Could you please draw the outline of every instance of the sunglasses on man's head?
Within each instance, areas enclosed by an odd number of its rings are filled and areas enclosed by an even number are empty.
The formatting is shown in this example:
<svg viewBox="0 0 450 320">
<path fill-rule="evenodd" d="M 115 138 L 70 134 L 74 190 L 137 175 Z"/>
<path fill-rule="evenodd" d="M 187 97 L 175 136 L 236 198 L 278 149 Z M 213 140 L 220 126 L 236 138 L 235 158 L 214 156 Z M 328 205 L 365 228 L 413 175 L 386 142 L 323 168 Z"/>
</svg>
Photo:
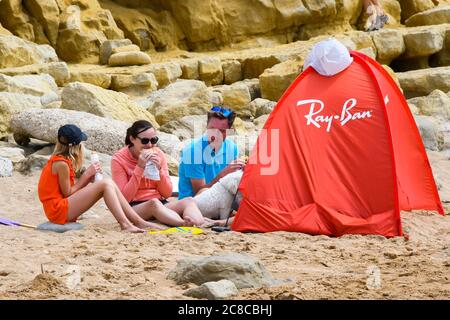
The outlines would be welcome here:
<svg viewBox="0 0 450 320">
<path fill-rule="evenodd" d="M 153 144 L 153 145 L 157 143 L 159 139 L 157 136 L 150 138 L 145 138 L 147 137 L 142 138 L 138 136 L 136 138 L 140 140 L 143 145 L 145 145 L 149 143 Z"/>
<path fill-rule="evenodd" d="M 209 111 L 216 112 L 217 112 L 221 114 L 225 117 L 228 118 L 233 112 L 232 110 L 225 108 L 223 108 L 219 106 L 215 106 Z"/>
</svg>

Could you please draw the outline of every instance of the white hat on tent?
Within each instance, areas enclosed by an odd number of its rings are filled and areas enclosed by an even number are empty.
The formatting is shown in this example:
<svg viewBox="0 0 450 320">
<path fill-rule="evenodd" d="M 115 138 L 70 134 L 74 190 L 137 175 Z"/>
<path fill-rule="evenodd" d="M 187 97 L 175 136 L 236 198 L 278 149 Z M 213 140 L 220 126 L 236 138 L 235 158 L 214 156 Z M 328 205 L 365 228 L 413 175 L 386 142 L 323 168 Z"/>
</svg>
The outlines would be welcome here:
<svg viewBox="0 0 450 320">
<path fill-rule="evenodd" d="M 311 66 L 320 74 L 324 76 L 332 76 L 346 69 L 353 61 L 347 48 L 340 42 L 335 39 L 331 38 L 315 44 L 306 59 L 304 65 L 304 71 L 309 66 Z"/>
</svg>

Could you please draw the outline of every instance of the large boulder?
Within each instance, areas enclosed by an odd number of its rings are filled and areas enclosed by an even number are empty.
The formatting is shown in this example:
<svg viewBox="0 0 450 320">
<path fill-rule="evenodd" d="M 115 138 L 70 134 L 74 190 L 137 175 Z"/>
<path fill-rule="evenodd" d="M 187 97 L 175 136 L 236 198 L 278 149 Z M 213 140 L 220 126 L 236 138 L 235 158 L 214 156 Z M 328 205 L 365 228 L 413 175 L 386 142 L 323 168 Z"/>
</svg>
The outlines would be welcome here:
<svg viewBox="0 0 450 320">
<path fill-rule="evenodd" d="M 125 66 L 140 65 L 149 64 L 151 63 L 151 59 L 148 54 L 144 53 L 146 52 L 128 51 L 130 52 L 120 52 L 112 54 L 109 58 L 108 63 L 111 66 Z"/>
<path fill-rule="evenodd" d="M 158 146 L 162 151 L 163 149 L 164 153 L 170 157 L 168 160 L 174 161 L 178 162 L 180 158 L 180 153 L 182 148 L 182 144 L 180 140 L 177 136 L 159 131 L 157 136 L 161 139 L 158 142 Z"/>
<path fill-rule="evenodd" d="M 112 76 L 110 74 L 100 71 L 95 71 L 75 70 L 70 71 L 70 78 L 69 82 L 80 82 L 87 83 L 106 89 L 110 88 L 112 80 Z"/>
<path fill-rule="evenodd" d="M 207 88 L 203 82 L 195 80 L 178 80 L 178 81 L 161 90 L 156 91 L 154 100 L 150 95 L 149 100 L 153 100 L 152 101 L 148 108 L 148 111 L 155 115 L 156 120 L 162 125 L 172 120 L 178 119 L 188 115 L 199 115 L 204 114 L 211 108 Z"/>
<path fill-rule="evenodd" d="M 265 124 L 266 123 L 269 116 L 269 114 L 264 114 L 266 115 L 262 115 L 254 120 L 254 123 L 256 127 L 256 129 L 258 133 L 258 135 L 263 128 Z"/>
<path fill-rule="evenodd" d="M 251 100 L 254 100 L 258 98 L 261 98 L 261 89 L 260 82 L 258 78 L 253 78 L 255 79 L 245 79 L 237 83 L 241 83 L 247 86 L 248 87 L 251 98 Z"/>
<path fill-rule="evenodd" d="M 441 6 L 424 11 L 416 14 L 412 16 L 405 21 L 405 25 L 408 27 L 422 26 L 425 25 L 434 25 L 448 23 L 450 22 L 450 5 L 445 6 Z"/>
<path fill-rule="evenodd" d="M 29 108 L 41 108 L 42 106 L 40 97 L 18 93 L 0 92 L 0 138 L 6 137 L 10 131 L 10 120 L 12 115 L 19 113 Z"/>
<path fill-rule="evenodd" d="M 237 115 L 241 117 L 248 118 L 254 115 L 248 107 L 248 106 L 251 101 L 251 97 L 249 89 L 245 84 L 240 82 L 237 82 L 231 85 L 225 85 L 216 87 L 212 90 L 219 92 L 223 99 L 223 105 L 228 108 L 230 108 L 237 113 Z"/>
<path fill-rule="evenodd" d="M 158 83 L 153 73 L 139 73 L 141 74 L 129 75 L 113 75 L 112 78 L 111 89 L 121 92 L 131 96 L 138 96 L 136 97 L 146 96 L 152 92 L 156 91 L 158 87 Z"/>
<path fill-rule="evenodd" d="M 171 62 L 164 63 L 154 64 L 150 65 L 148 71 L 151 73 L 153 73 L 160 87 L 165 87 L 174 82 L 182 76 L 183 72 L 179 64 Z"/>
<path fill-rule="evenodd" d="M 389 64 L 393 60 L 402 55 L 405 51 L 405 45 L 403 35 L 400 30 L 390 29 L 383 29 L 373 34 L 373 42 L 377 50 L 377 59 L 380 63 L 385 64 Z"/>
<path fill-rule="evenodd" d="M 450 121 L 450 97 L 445 93 L 439 90 L 434 90 L 430 95 L 423 97 L 419 97 L 408 100 L 408 101 L 417 107 L 420 115 L 431 116 L 444 121 Z"/>
<path fill-rule="evenodd" d="M 51 76 L 47 74 L 35 75 L 29 75 L 15 76 L 11 77 L 6 75 L 0 74 L 0 91 L 14 93 L 19 93 L 37 96 L 43 96 L 50 93 L 57 93 L 58 89 L 57 85 L 55 81 Z"/>
<path fill-rule="evenodd" d="M 243 78 L 246 79 L 258 78 L 265 70 L 270 68 L 286 60 L 286 56 L 278 54 L 260 54 L 258 55 L 251 56 L 245 59 L 241 62 L 242 68 Z"/>
<path fill-rule="evenodd" d="M 166 153 L 166 158 L 168 166 L 168 169 L 170 176 L 178 176 L 179 168 L 179 160 L 178 160 L 171 156 Z M 178 188 L 178 184 L 177 183 L 175 187 L 175 183 L 173 183 L 174 188 L 173 192 L 175 192 L 175 189 Z"/>
<path fill-rule="evenodd" d="M 181 61 L 180 62 L 180 66 L 182 71 L 182 75 L 181 78 L 184 79 L 191 79 L 195 80 L 199 78 L 199 64 L 198 59 L 185 59 Z"/>
<path fill-rule="evenodd" d="M 68 62 L 75 63 L 97 63 L 99 59 L 99 47 L 101 42 L 106 40 L 105 36 L 98 39 L 98 37 L 91 33 L 85 33 L 75 29 L 67 29 L 65 30 L 60 30 L 56 49 L 59 57 Z"/>
<path fill-rule="evenodd" d="M 34 138 L 56 144 L 58 128 L 69 123 L 77 125 L 88 135 L 88 139 L 85 143 L 86 147 L 91 150 L 111 155 L 124 146 L 124 139 L 126 131 L 130 124 L 125 122 L 99 117 L 89 113 L 60 109 L 28 109 L 13 116 L 11 120 L 11 128 L 14 133 L 15 140 L 21 144 L 26 144 L 27 138 Z"/>
<path fill-rule="evenodd" d="M 56 44 L 58 36 L 60 17 L 59 18 L 60 10 L 56 0 L 26 0 L 22 1 L 25 7 L 28 11 L 39 23 L 43 28 L 46 37 L 51 45 L 53 46 Z"/>
<path fill-rule="evenodd" d="M 190 289 L 184 292 L 183 295 L 199 299 L 220 300 L 227 299 L 238 294 L 238 290 L 233 282 L 224 279 L 216 282 L 207 282 L 198 287 Z"/>
<path fill-rule="evenodd" d="M 132 43 L 130 39 L 119 39 L 117 40 L 107 40 L 102 43 L 100 47 L 100 64 L 107 64 L 110 57 L 112 53 L 113 49 L 126 46 L 133 44 Z"/>
<path fill-rule="evenodd" d="M 425 148 L 434 151 L 439 151 L 443 149 L 444 141 L 444 137 L 443 133 L 440 129 L 438 121 L 432 117 L 428 116 L 415 116 L 415 120 L 423 141 Z"/>
<path fill-rule="evenodd" d="M 424 96 L 429 94 L 436 89 L 446 92 L 450 91 L 450 67 L 439 67 L 427 69 L 404 72 L 397 73 L 401 88 L 402 88 L 405 95 L 408 99 L 419 96 Z"/>
<path fill-rule="evenodd" d="M 23 174 L 27 175 L 37 171 L 41 171 L 47 163 L 50 157 L 50 155 L 31 154 L 14 165 L 14 170 L 15 170 Z"/>
<path fill-rule="evenodd" d="M 140 47 L 134 44 L 130 44 L 128 45 L 117 47 L 112 49 L 111 54 L 112 55 L 116 53 L 131 52 L 140 52 Z"/>
<path fill-rule="evenodd" d="M 396 27 L 400 26 L 401 20 L 401 5 L 399 4 L 399 0 L 384 0 L 379 2 L 382 6 L 385 12 L 389 17 L 389 21 L 386 24 L 386 26 L 391 27 Z"/>
<path fill-rule="evenodd" d="M 300 73 L 303 65 L 302 59 L 294 59 L 278 64 L 271 68 L 264 71 L 264 73 L 259 77 L 261 89 L 261 94 L 262 98 L 267 99 L 273 101 L 278 101 L 282 95 L 285 91 Z"/>
<path fill-rule="evenodd" d="M 255 125 L 253 122 L 249 121 L 245 121 L 238 117 L 236 117 L 234 123 L 232 127 L 234 133 L 240 136 L 249 136 L 253 135 L 256 129 Z"/>
<path fill-rule="evenodd" d="M 48 74 L 52 76 L 55 80 L 58 86 L 63 86 L 69 81 L 70 77 L 70 72 L 68 67 L 65 62 L 50 62 L 52 63 L 37 64 L 24 66 L 20 67 L 0 69 L 0 73 L 11 76 L 21 75 L 40 74 Z"/>
<path fill-rule="evenodd" d="M 242 80 L 243 76 L 241 63 L 239 61 L 235 60 L 229 60 L 231 61 L 226 61 L 222 63 L 222 68 L 224 76 L 224 83 L 227 84 L 231 84 L 238 81 Z"/>
<path fill-rule="evenodd" d="M 133 102 L 127 95 L 122 93 L 104 89 L 86 83 L 74 82 L 66 86 L 62 92 L 62 103 L 61 108 L 92 113 L 99 116 L 122 121 L 131 122 L 139 120 L 149 120 L 157 129 L 159 126 L 152 114 L 142 108 Z"/>
<path fill-rule="evenodd" d="M 172 134 L 176 136 L 183 141 L 189 139 L 200 137 L 206 130 L 207 115 L 189 115 L 176 120 L 173 120 L 161 126 L 159 130 L 168 133 Z"/>
<path fill-rule="evenodd" d="M 14 166 L 18 163 L 25 158 L 24 150 L 20 148 L 14 147 L 0 147 L 0 157 L 3 158 L 10 159 Z"/>
<path fill-rule="evenodd" d="M 444 45 L 442 50 L 433 56 L 431 58 L 430 65 L 434 66 L 432 67 L 439 66 L 450 66 L 450 28 L 448 28 L 445 32 L 444 41 Z"/>
<path fill-rule="evenodd" d="M 200 80 L 204 81 L 208 86 L 222 84 L 224 79 L 224 76 L 221 62 L 219 58 L 215 57 L 207 57 L 199 59 L 199 76 Z"/>
<path fill-rule="evenodd" d="M 124 39 L 123 31 L 118 28 L 110 11 L 106 9 L 102 9 L 97 1 L 91 1 L 82 3 L 78 2 L 74 5 L 70 5 L 64 8 L 60 16 L 60 23 L 58 39 L 56 46 L 58 54 L 65 61 L 77 63 L 98 63 L 100 55 L 100 47 L 103 42 L 109 39 Z"/>
<path fill-rule="evenodd" d="M 209 100 L 212 105 L 217 106 L 223 105 L 223 98 L 221 93 L 217 91 L 214 90 L 214 87 L 208 87 L 208 92 Z"/>
<path fill-rule="evenodd" d="M 401 13 L 402 21 L 406 20 L 412 16 L 418 13 L 426 11 L 435 7 L 435 6 L 432 0 L 401 0 L 403 1 L 399 1 L 399 2 L 401 6 Z"/>
<path fill-rule="evenodd" d="M 250 256 L 245 254 L 229 253 L 224 255 L 205 257 L 196 257 L 180 259 L 177 263 L 176 267 L 169 272 L 168 278 L 175 281 L 177 284 L 192 283 L 199 285 L 212 281 L 219 281 L 224 279 L 232 281 L 238 288 L 255 288 L 271 286 L 281 284 L 281 281 L 274 279 L 261 262 Z"/>
<path fill-rule="evenodd" d="M 38 31 L 33 24 L 32 18 L 28 14 L 24 12 L 22 1 L 14 0 L 5 0 L 0 2 L 0 20 L 6 28 L 19 37 L 33 42 L 37 40 L 36 38 Z"/>
<path fill-rule="evenodd" d="M 29 41 L 27 41 L 15 36 L 0 35 L 0 68 L 8 68 L 17 67 L 34 64 L 40 64 L 58 61 L 58 57 L 56 54 L 54 49 L 48 45 L 38 45 Z"/>
<path fill-rule="evenodd" d="M 249 108 L 254 111 L 254 115 L 256 119 L 257 118 L 263 115 L 270 114 L 273 110 L 276 105 L 276 102 L 261 98 L 257 98 L 250 103 Z"/>
<path fill-rule="evenodd" d="M 405 52 L 405 57 L 409 58 L 414 57 L 426 57 L 438 52 L 442 50 L 444 43 L 444 36 L 442 30 L 438 29 L 430 29 L 428 30 L 424 30 L 410 31 L 404 34 Z"/>
</svg>

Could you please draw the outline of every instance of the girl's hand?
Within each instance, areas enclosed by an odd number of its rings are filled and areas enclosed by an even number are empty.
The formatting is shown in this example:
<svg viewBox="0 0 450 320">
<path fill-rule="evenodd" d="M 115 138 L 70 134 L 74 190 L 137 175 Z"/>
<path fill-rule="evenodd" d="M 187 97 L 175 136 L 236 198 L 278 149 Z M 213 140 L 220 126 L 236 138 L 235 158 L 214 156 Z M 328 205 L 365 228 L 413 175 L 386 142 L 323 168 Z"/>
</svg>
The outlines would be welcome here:
<svg viewBox="0 0 450 320">
<path fill-rule="evenodd" d="M 90 178 L 95 177 L 95 174 L 98 172 L 102 173 L 102 169 L 100 163 L 95 163 L 91 165 L 90 165 L 82 175 L 89 179 Z"/>
<path fill-rule="evenodd" d="M 138 166 L 142 168 L 145 168 L 146 164 L 149 160 L 151 155 L 148 151 L 142 150 L 139 156 L 137 163 Z"/>
<path fill-rule="evenodd" d="M 158 153 L 152 153 L 149 158 L 150 161 L 154 163 L 158 170 L 162 169 L 161 168 L 161 158 Z"/>
</svg>

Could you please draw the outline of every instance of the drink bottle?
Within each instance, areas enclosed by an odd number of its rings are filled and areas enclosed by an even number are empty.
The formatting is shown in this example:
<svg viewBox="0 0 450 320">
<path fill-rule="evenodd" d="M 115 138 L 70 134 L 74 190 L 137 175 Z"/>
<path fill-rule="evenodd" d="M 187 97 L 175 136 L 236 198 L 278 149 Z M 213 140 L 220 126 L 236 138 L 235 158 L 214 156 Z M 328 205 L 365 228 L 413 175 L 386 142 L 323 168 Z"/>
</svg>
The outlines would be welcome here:
<svg viewBox="0 0 450 320">
<path fill-rule="evenodd" d="M 91 156 L 91 163 L 93 164 L 98 163 L 100 162 L 99 157 L 97 153 L 92 153 Z M 95 181 L 99 181 L 103 179 L 103 177 L 102 173 L 98 172 L 96 172 L 95 177 Z"/>
</svg>

